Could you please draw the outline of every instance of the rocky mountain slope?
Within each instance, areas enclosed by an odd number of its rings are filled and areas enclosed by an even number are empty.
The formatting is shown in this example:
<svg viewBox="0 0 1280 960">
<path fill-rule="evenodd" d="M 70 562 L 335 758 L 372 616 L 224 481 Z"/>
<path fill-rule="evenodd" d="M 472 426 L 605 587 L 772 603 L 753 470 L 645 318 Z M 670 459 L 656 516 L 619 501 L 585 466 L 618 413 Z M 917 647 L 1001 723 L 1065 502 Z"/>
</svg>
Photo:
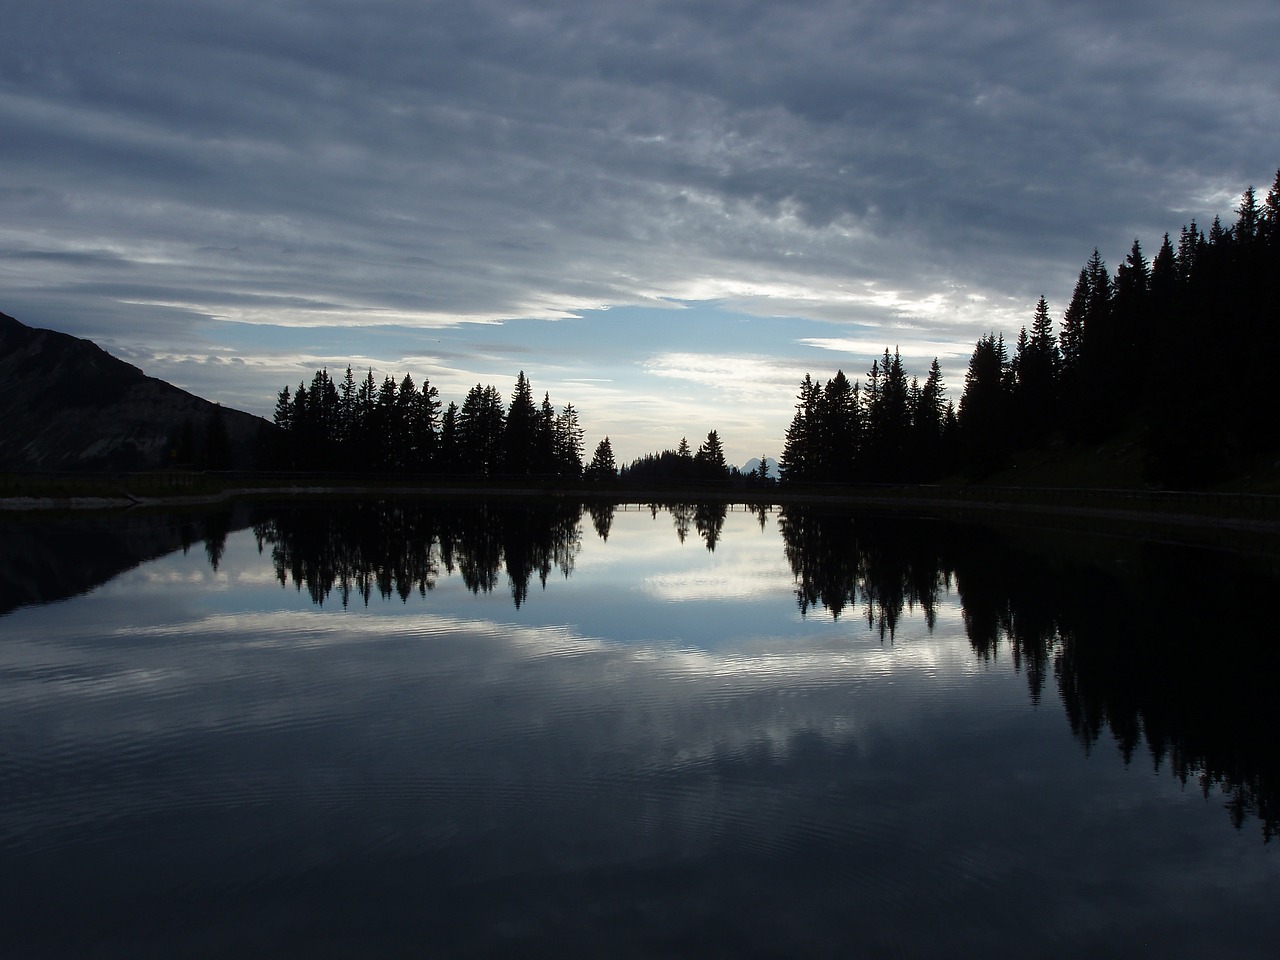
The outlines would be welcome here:
<svg viewBox="0 0 1280 960">
<path fill-rule="evenodd" d="M 92 342 L 57 332 L 29 327 L 0 312 L 0 471 L 128 471 L 175 465 L 250 468 L 261 431 L 276 429 L 260 417 L 214 404 L 154 377 L 111 355 Z"/>
</svg>

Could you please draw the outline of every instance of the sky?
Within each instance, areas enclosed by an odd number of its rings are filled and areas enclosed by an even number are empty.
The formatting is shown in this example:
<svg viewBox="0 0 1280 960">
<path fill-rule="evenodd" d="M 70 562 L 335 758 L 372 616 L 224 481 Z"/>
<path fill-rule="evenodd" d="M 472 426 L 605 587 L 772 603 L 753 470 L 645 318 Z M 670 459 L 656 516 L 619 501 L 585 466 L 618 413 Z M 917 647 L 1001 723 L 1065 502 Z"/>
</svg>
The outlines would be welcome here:
<svg viewBox="0 0 1280 960">
<path fill-rule="evenodd" d="M 1079 270 L 1096 246 L 1112 271 L 1138 238 L 1149 255 L 1191 220 L 1232 222 L 1241 191 L 1252 183 L 1264 196 L 1280 166 L 1280 6 L 1272 0 L 1128 2 L 647 2 L 643 0 L 130 0 L 0 0 L 0 310 L 26 323 L 89 338 L 146 371 L 215 401 L 270 417 L 278 391 L 324 368 L 426 379 L 459 405 L 471 385 L 493 384 L 508 398 L 520 370 L 556 405 L 578 408 L 589 451 L 606 434 L 620 462 L 719 432 L 730 462 L 779 454 L 802 376 L 861 378 L 884 349 L 900 349 L 908 374 L 924 378 L 935 356 L 956 402 L 974 341 L 989 330 L 1014 341 L 1043 293 L 1059 320 Z"/>
</svg>

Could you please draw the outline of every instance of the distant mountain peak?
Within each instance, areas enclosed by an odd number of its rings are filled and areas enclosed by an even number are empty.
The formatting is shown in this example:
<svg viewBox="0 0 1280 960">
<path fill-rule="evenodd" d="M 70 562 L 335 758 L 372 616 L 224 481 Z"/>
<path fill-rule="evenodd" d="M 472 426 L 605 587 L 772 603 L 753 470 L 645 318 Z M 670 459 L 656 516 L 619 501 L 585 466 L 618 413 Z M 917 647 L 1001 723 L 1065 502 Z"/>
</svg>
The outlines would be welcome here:
<svg viewBox="0 0 1280 960">
<path fill-rule="evenodd" d="M 775 459 L 766 456 L 765 460 L 766 466 L 766 477 L 773 479 L 777 479 L 781 476 L 777 461 Z M 749 460 L 740 468 L 742 473 L 747 474 L 753 474 L 758 471 L 760 463 L 760 458 L 752 458 Z"/>
</svg>

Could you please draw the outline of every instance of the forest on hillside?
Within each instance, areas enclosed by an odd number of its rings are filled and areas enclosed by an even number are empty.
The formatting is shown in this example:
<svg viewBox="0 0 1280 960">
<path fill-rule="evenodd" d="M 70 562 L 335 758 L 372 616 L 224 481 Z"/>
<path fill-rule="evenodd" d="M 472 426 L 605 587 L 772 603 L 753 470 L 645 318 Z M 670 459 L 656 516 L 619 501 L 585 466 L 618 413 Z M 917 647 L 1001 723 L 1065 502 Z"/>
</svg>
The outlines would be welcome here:
<svg viewBox="0 0 1280 960">
<path fill-rule="evenodd" d="M 800 386 L 796 412 L 786 432 L 780 466 L 785 482 L 926 482 L 961 473 L 976 479 L 1003 468 L 1018 451 L 1093 445 L 1128 430 L 1143 448 L 1145 481 L 1172 488 L 1200 486 L 1241 473 L 1260 460 L 1280 453 L 1280 428 L 1272 404 L 1273 357 L 1280 334 L 1280 170 L 1272 188 L 1260 203 L 1252 186 L 1243 191 L 1232 226 L 1215 219 L 1206 234 L 1195 221 L 1183 226 L 1176 242 L 1166 232 L 1154 258 L 1148 260 L 1137 238 L 1113 277 L 1096 249 L 1082 268 L 1056 333 L 1044 296 L 1010 348 L 1002 333 L 984 334 L 973 347 L 958 408 L 948 400 L 936 358 L 923 384 L 907 375 L 897 351 L 874 362 L 865 381 L 850 382 L 841 370 L 821 385 L 807 375 Z"/>
</svg>

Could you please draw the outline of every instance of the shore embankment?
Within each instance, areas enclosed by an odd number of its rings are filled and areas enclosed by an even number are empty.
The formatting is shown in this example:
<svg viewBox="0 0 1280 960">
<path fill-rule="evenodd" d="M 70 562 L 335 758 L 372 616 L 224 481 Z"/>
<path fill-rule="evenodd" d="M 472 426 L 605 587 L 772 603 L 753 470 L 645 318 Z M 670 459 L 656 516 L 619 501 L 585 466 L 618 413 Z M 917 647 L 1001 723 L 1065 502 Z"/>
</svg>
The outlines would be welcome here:
<svg viewBox="0 0 1280 960">
<path fill-rule="evenodd" d="M 161 472 L 141 474 L 87 475 L 0 474 L 0 512 L 80 511 L 194 507 L 241 500 L 280 500 L 336 498 L 529 499 L 567 499 L 663 504 L 712 500 L 759 505 L 806 504 L 829 507 L 924 512 L 977 519 L 1050 517 L 1085 522 L 1148 523 L 1280 534 L 1280 496 L 1231 492 L 958 484 L 917 485 L 799 486 L 758 482 L 635 486 L 622 483 L 569 483 L 553 478 L 529 478 L 525 481 L 466 478 L 383 480 L 365 475 L 231 474 L 189 472 Z"/>
</svg>

